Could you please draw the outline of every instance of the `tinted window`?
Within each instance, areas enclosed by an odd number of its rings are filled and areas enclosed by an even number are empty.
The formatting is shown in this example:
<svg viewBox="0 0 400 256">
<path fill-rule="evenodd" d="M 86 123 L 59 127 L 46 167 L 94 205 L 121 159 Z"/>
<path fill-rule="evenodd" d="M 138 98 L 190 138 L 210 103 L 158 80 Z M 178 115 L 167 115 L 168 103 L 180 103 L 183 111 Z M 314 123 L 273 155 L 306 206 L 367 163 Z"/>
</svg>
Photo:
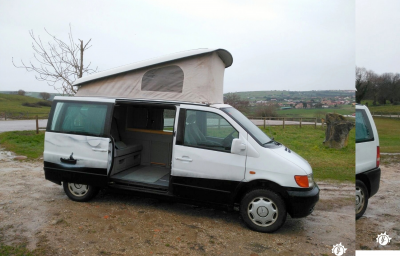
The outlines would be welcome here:
<svg viewBox="0 0 400 256">
<path fill-rule="evenodd" d="M 369 123 L 368 117 L 365 111 L 360 109 L 361 110 L 356 110 L 356 142 L 363 142 L 370 141 L 374 140 L 374 138 L 370 122 Z"/>
<path fill-rule="evenodd" d="M 96 136 L 105 136 L 105 128 L 108 109 L 110 108 L 110 105 L 98 103 L 94 104 L 87 103 L 65 102 L 58 102 L 56 105 L 51 124 L 50 131 L 66 133 L 78 134 Z"/>
<path fill-rule="evenodd" d="M 226 119 L 217 114 L 210 112 L 190 110 L 187 110 L 186 114 L 184 138 L 183 145 L 215 150 L 222 151 L 230 152 L 233 138 L 239 138 L 239 134 L 229 123 Z"/>
</svg>

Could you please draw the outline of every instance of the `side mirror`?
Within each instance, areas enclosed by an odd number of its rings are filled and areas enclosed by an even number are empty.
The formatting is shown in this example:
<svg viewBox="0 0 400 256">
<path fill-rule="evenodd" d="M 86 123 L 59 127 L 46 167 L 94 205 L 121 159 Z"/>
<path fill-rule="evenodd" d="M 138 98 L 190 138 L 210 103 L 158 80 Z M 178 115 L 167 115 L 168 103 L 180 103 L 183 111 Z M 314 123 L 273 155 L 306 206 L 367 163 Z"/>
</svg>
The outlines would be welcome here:
<svg viewBox="0 0 400 256">
<path fill-rule="evenodd" d="M 236 138 L 232 140 L 231 153 L 238 154 L 243 153 L 246 149 L 246 144 L 244 143 L 239 139 Z"/>
</svg>

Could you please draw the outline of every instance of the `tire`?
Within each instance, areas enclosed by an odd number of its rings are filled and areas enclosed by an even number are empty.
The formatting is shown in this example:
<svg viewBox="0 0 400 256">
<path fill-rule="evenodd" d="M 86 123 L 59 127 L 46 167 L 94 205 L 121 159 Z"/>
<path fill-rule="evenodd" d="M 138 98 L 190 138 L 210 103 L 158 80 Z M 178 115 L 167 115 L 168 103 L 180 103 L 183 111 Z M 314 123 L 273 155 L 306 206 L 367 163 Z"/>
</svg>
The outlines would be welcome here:
<svg viewBox="0 0 400 256">
<path fill-rule="evenodd" d="M 271 233 L 279 229 L 285 223 L 287 214 L 285 203 L 281 197 L 277 194 L 269 190 L 263 189 L 256 189 L 251 191 L 244 196 L 241 201 L 240 208 L 240 213 L 243 220 L 247 226 L 251 229 L 255 231 L 266 233 Z"/>
<path fill-rule="evenodd" d="M 367 188 L 364 183 L 360 180 L 356 180 L 356 219 L 359 219 L 364 213 L 365 212 L 368 205 L 369 194 Z"/>
<path fill-rule="evenodd" d="M 96 196 L 99 190 L 95 187 L 90 185 L 81 184 L 73 183 L 63 182 L 63 185 L 64 191 L 69 198 L 74 201 L 81 202 L 85 202 L 90 200 Z"/>
</svg>

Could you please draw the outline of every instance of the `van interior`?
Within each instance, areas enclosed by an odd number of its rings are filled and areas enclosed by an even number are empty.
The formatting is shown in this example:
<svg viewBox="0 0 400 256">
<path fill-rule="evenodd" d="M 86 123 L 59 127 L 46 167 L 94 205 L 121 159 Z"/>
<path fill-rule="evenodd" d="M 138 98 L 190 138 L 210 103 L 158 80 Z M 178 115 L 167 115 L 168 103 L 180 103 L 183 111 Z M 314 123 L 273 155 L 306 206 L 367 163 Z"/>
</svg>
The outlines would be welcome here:
<svg viewBox="0 0 400 256">
<path fill-rule="evenodd" d="M 112 119 L 110 132 L 114 142 L 114 158 L 113 165 L 110 176 L 111 181 L 118 184 L 125 185 L 139 185 L 158 189 L 167 190 L 169 185 L 169 179 L 171 171 L 172 145 L 173 137 L 173 127 L 175 115 L 175 106 L 140 104 L 118 103 L 114 108 Z"/>
</svg>

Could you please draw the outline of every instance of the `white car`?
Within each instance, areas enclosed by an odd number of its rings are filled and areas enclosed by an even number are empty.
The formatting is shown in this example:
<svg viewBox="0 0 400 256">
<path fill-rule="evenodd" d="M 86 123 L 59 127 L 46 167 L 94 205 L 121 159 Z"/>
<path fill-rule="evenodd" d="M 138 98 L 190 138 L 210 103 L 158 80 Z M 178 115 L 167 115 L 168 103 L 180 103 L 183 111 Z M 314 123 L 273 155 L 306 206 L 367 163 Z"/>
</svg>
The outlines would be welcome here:
<svg viewBox="0 0 400 256">
<path fill-rule="evenodd" d="M 380 161 L 380 152 L 378 132 L 371 114 L 368 108 L 363 105 L 356 105 L 356 219 L 360 218 L 366 210 L 369 198 L 376 194 L 379 189 L 381 171 L 379 167 Z"/>
</svg>

